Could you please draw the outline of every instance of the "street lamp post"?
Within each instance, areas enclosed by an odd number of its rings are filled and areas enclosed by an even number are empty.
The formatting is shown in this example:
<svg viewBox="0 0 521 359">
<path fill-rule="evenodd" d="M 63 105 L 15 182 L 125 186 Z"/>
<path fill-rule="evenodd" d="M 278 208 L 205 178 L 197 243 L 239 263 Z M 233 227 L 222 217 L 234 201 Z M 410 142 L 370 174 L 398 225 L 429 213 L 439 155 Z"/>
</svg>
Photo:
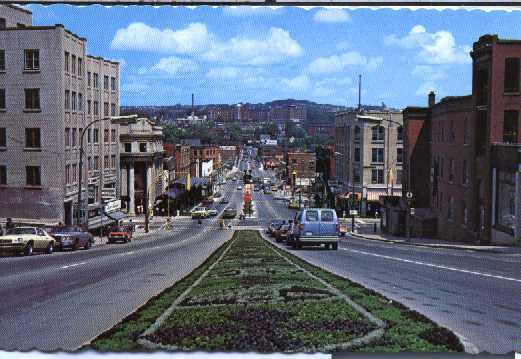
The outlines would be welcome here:
<svg viewBox="0 0 521 359">
<path fill-rule="evenodd" d="M 129 116 L 116 116 L 97 119 L 89 123 L 86 127 L 82 129 L 80 136 L 80 155 L 79 162 L 78 185 L 78 193 L 77 224 L 81 226 L 82 200 L 82 192 L 83 156 L 84 152 L 83 148 L 84 136 L 88 129 L 93 125 L 100 122 L 105 121 L 111 121 L 112 124 L 118 124 L 129 123 L 127 124 L 135 123 L 138 115 L 131 115 Z"/>
</svg>

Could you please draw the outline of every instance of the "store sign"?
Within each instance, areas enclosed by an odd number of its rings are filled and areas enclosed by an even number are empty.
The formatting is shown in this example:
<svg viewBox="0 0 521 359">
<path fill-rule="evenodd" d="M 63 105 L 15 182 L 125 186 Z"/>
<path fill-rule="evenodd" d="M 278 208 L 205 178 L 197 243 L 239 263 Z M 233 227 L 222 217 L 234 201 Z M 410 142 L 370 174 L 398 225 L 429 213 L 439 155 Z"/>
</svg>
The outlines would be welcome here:
<svg viewBox="0 0 521 359">
<path fill-rule="evenodd" d="M 121 209 L 121 200 L 115 200 L 105 204 L 104 209 L 105 213 L 108 213 L 116 211 Z"/>
<path fill-rule="evenodd" d="M 308 178 L 297 178 L 296 181 L 296 185 L 299 186 L 310 186 L 311 184 L 311 180 Z"/>
</svg>

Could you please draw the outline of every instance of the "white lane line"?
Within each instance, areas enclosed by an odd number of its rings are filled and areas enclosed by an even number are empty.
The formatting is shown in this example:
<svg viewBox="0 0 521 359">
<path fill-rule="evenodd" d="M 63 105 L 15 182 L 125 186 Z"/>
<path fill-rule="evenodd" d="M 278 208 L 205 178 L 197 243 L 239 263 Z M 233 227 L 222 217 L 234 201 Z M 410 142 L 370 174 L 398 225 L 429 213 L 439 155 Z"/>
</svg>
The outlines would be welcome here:
<svg viewBox="0 0 521 359">
<path fill-rule="evenodd" d="M 356 253 L 378 257 L 391 260 L 414 264 L 421 265 L 434 268 L 442 269 L 480 276 L 506 280 L 521 283 L 521 279 L 519 279 L 486 273 L 445 266 L 424 262 L 395 257 L 373 253 L 357 250 L 345 248 L 340 248 L 340 249 Z"/>
<path fill-rule="evenodd" d="M 68 265 L 66 265 L 59 268 L 61 269 L 67 269 L 69 268 L 78 266 L 86 264 L 86 262 L 79 262 L 81 263 L 76 263 Z"/>
</svg>

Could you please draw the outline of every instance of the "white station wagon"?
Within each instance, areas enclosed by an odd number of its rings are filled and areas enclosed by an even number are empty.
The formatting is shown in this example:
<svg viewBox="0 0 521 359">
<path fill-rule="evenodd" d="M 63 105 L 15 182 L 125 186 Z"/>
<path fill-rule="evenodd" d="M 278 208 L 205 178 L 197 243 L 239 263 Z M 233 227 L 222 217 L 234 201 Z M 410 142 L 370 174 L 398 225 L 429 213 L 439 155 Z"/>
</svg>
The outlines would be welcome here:
<svg viewBox="0 0 521 359">
<path fill-rule="evenodd" d="M 34 251 L 40 251 L 52 254 L 54 250 L 55 242 L 54 238 L 51 236 L 43 229 L 36 227 L 23 226 L 10 229 L 7 231 L 6 235 L 0 237 L 0 252 L 22 253 L 28 256 L 32 255 Z"/>
</svg>

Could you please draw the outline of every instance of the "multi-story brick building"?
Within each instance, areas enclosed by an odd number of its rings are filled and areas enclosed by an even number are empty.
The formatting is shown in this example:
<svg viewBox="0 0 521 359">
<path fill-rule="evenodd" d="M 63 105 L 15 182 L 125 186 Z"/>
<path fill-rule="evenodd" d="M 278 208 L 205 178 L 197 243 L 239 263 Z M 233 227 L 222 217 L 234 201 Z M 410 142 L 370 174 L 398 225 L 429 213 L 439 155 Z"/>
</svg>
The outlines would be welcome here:
<svg viewBox="0 0 521 359">
<path fill-rule="evenodd" d="M 12 217 L 15 221 L 54 224 L 60 221 L 71 224 L 76 213 L 79 182 L 79 157 L 82 131 L 92 121 L 119 114 L 119 64 L 86 55 L 86 39 L 65 29 L 62 25 L 46 26 L 32 26 L 30 12 L 13 6 L 0 6 L 0 18 L 5 19 L 5 26 L 0 33 L 0 217 Z M 103 195 L 107 201 L 119 198 L 118 177 L 119 152 L 118 141 L 118 126 L 111 125 L 109 121 L 100 121 L 87 130 L 83 140 L 85 154 L 84 159 L 82 189 L 88 211 L 82 212 L 82 221 L 86 220 L 89 213 L 91 227 L 95 226 L 104 209 Z"/>
<path fill-rule="evenodd" d="M 355 194 L 360 201 L 359 205 L 362 215 L 368 213 L 373 215 L 380 205 L 379 197 L 388 195 L 401 196 L 403 163 L 404 158 L 403 151 L 403 116 L 401 112 L 372 112 L 342 111 L 335 114 L 335 141 L 336 179 L 343 183 L 343 191 Z"/>
<path fill-rule="evenodd" d="M 179 144 L 168 144 L 163 144 L 165 150 L 165 154 L 169 157 L 173 157 L 175 162 L 175 178 L 183 178 L 190 174 L 191 154 L 191 150 L 189 145 Z"/>
<path fill-rule="evenodd" d="M 313 152 L 288 152 L 286 158 L 286 169 L 288 176 L 291 180 L 291 185 L 304 186 L 310 186 L 314 182 L 316 175 L 316 154 Z"/>
<path fill-rule="evenodd" d="M 221 157 L 220 150 L 219 146 L 215 145 L 202 145 L 198 146 L 191 146 L 191 177 L 199 177 L 203 174 L 202 168 L 204 162 L 212 161 L 212 166 L 213 170 L 219 168 L 221 163 Z"/>
<path fill-rule="evenodd" d="M 238 154 L 238 147 L 236 146 L 220 146 L 221 161 L 224 163 L 229 162 L 227 163 L 233 164 Z"/>
</svg>

